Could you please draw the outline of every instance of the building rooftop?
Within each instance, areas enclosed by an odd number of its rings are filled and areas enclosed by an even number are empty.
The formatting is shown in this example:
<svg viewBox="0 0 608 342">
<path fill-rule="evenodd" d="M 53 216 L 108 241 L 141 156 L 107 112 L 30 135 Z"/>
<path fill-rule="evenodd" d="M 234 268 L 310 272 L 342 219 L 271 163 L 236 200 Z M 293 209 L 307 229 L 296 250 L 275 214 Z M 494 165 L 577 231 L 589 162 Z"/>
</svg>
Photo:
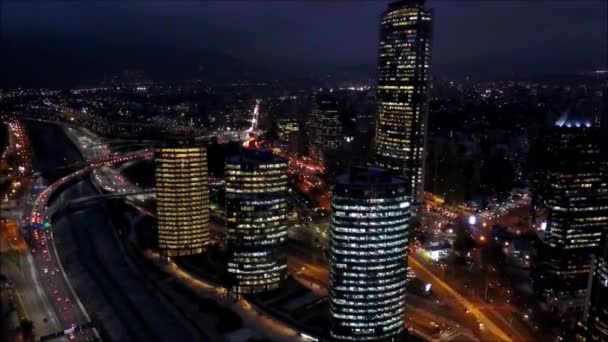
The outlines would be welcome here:
<svg viewBox="0 0 608 342">
<path fill-rule="evenodd" d="M 226 163 L 231 164 L 246 164 L 253 165 L 275 163 L 287 163 L 287 160 L 281 157 L 275 155 L 271 152 L 266 150 L 250 149 L 242 149 L 239 154 L 226 158 Z"/>
<path fill-rule="evenodd" d="M 402 7 L 416 5 L 421 6 L 425 4 L 426 0 L 400 0 L 392 2 L 389 5 L 389 10 L 391 10 Z"/>
<path fill-rule="evenodd" d="M 555 123 L 555 127 L 564 127 L 569 128 L 574 127 L 578 128 L 583 127 L 589 128 L 592 127 L 592 121 L 588 119 L 583 118 L 579 116 L 567 113 L 563 113 L 560 117 Z"/>
<path fill-rule="evenodd" d="M 350 172 L 340 175 L 336 179 L 336 185 L 345 185 L 357 187 L 373 187 L 393 185 L 407 185 L 405 179 L 398 177 L 394 177 L 390 171 L 384 169 L 373 167 L 352 167 Z"/>
<path fill-rule="evenodd" d="M 397 0 L 392 2 L 388 5 L 391 7 L 395 6 L 400 6 L 412 4 L 423 4 L 427 1 L 425 0 Z"/>
</svg>

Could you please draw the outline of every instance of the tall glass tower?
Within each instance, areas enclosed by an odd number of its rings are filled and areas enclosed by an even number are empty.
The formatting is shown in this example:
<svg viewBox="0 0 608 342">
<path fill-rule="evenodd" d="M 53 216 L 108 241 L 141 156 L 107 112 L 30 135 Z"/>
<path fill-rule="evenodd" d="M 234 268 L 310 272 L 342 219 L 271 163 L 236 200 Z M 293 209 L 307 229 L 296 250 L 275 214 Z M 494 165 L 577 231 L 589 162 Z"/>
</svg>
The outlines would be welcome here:
<svg viewBox="0 0 608 342">
<path fill-rule="evenodd" d="M 376 147 L 375 164 L 380 167 L 389 169 L 411 182 L 411 194 L 413 203 L 422 203 L 424 174 L 425 142 L 428 111 L 430 77 L 429 72 L 432 25 L 432 11 L 424 9 L 425 0 L 403 0 L 392 3 L 381 17 L 380 39 L 378 55 L 378 82 L 377 99 L 378 103 L 376 133 Z"/>
<path fill-rule="evenodd" d="M 155 147 L 155 168 L 158 233 L 158 246 L 161 254 L 168 257 L 197 254 L 202 252 L 209 239 L 209 196 L 206 147 L 196 143 L 192 140 L 170 139 L 162 146 Z"/>
<path fill-rule="evenodd" d="M 559 120 L 554 128 L 546 136 L 544 178 L 541 182 L 540 203 L 548 213 L 546 229 L 539 255 L 539 262 L 534 275 L 535 289 L 542 295 L 559 311 L 578 311 L 583 308 L 591 265 L 591 255 L 599 252 L 603 233 L 608 232 L 608 166 L 606 162 L 606 153 L 601 146 L 602 138 L 600 131 L 591 125 L 589 121 L 565 118 Z"/>
<path fill-rule="evenodd" d="M 332 199 L 332 214 L 330 230 L 330 316 L 331 322 L 330 335 L 333 340 L 350 341 L 397 341 L 404 328 L 405 290 L 407 263 L 408 230 L 410 210 L 407 182 L 403 179 L 395 177 L 388 171 L 375 168 L 353 168 L 351 172 L 337 177 Z"/>
<path fill-rule="evenodd" d="M 228 271 L 236 277 L 235 292 L 240 293 L 254 293 L 277 289 L 286 272 L 286 259 L 284 248 L 287 231 L 286 223 L 287 217 L 287 161 L 266 151 L 244 149 L 239 155 L 226 159 L 226 209 L 227 245 L 229 254 Z"/>
</svg>

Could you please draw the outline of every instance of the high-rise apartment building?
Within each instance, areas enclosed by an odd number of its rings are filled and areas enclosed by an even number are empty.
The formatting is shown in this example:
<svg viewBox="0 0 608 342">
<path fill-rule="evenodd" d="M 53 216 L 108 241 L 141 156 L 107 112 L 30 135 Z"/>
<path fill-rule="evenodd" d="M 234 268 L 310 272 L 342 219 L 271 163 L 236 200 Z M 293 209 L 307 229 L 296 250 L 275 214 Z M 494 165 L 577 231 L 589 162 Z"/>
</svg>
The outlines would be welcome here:
<svg viewBox="0 0 608 342">
<path fill-rule="evenodd" d="M 235 292 L 240 293 L 255 293 L 276 289 L 286 274 L 286 259 L 284 249 L 287 231 L 287 161 L 266 151 L 244 149 L 239 155 L 228 158 L 225 165 L 227 246 L 229 254 L 228 271 L 236 277 Z"/>
<path fill-rule="evenodd" d="M 316 95 L 316 104 L 312 114 L 310 145 L 311 156 L 320 160 L 326 160 L 327 154 L 337 150 L 343 140 L 342 125 L 339 116 L 338 104 L 335 98 L 329 94 L 321 93 Z"/>
<path fill-rule="evenodd" d="M 209 196 L 206 147 L 189 139 L 170 139 L 162 146 L 155 147 L 155 168 L 158 233 L 158 246 L 161 254 L 167 257 L 189 255 L 201 253 L 209 241 Z"/>
<path fill-rule="evenodd" d="M 601 132 L 588 121 L 562 118 L 546 136 L 544 174 L 539 190 L 540 205 L 548 214 L 542 247 L 539 254 L 539 262 L 533 277 L 535 289 L 559 311 L 580 311 L 583 307 L 591 265 L 591 256 L 599 251 L 603 234 L 608 231 L 608 166 L 606 162 L 606 151 L 601 148 L 602 139 Z"/>
<path fill-rule="evenodd" d="M 330 229 L 330 332 L 332 340 L 353 341 L 397 341 L 404 328 L 405 290 L 407 270 L 407 254 L 410 205 L 407 182 L 403 179 L 395 177 L 389 171 L 376 168 L 353 168 L 351 172 L 337 177 L 332 199 L 332 215 Z"/>
<path fill-rule="evenodd" d="M 295 148 L 294 148 L 298 141 L 299 125 L 298 121 L 294 118 L 281 118 L 277 120 L 277 130 L 279 142 L 282 148 L 290 152 L 294 152 Z"/>
<path fill-rule="evenodd" d="M 425 0 L 403 0 L 392 3 L 381 17 L 380 38 L 378 57 L 378 70 L 376 142 L 375 164 L 380 167 L 389 169 L 411 182 L 412 203 L 421 203 L 424 184 L 425 141 L 428 111 L 430 77 L 429 72 L 432 24 L 432 12 L 424 8 Z"/>
</svg>

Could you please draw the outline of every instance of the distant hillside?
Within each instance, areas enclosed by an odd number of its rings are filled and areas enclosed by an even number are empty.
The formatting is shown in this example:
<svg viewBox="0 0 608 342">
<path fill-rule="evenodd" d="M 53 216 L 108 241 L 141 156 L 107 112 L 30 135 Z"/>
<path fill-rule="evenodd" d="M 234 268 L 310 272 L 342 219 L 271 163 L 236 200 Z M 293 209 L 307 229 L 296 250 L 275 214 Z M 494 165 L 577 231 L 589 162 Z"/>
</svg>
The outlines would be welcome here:
<svg viewBox="0 0 608 342">
<path fill-rule="evenodd" d="M 98 84 L 104 79 L 104 73 L 115 74 L 127 69 L 141 71 L 153 80 L 168 81 L 198 78 L 214 79 L 229 79 L 235 77 L 245 77 L 259 73 L 256 66 L 249 65 L 236 58 L 213 51 L 192 49 L 122 46 L 105 42 L 101 40 L 77 40 L 51 36 L 15 35 L 6 34 L 3 38 L 2 61 L 0 65 L 0 87 L 24 86 L 29 87 L 69 87 L 77 85 L 91 85 Z"/>
</svg>

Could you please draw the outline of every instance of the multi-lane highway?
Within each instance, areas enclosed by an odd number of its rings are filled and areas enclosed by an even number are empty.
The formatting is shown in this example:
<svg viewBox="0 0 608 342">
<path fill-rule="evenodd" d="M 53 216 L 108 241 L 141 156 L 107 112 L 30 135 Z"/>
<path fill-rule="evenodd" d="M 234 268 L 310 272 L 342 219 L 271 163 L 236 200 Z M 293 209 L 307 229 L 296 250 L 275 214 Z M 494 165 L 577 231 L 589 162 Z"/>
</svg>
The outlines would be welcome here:
<svg viewBox="0 0 608 342">
<path fill-rule="evenodd" d="M 62 267 L 55 245 L 47 207 L 48 199 L 58 190 L 95 169 L 110 164 L 150 157 L 148 151 L 124 156 L 113 156 L 97 160 L 89 161 L 85 167 L 59 179 L 43 190 L 36 198 L 32 206 L 30 221 L 32 240 L 30 245 L 33 258 L 33 281 L 39 289 L 43 289 L 52 309 L 60 328 L 70 339 L 78 338 L 80 340 L 94 340 L 98 337 L 95 330 L 87 329 L 80 331 L 73 331 L 90 322 L 90 318 L 72 287 Z"/>
<path fill-rule="evenodd" d="M 78 332 L 69 332 L 72 328 L 89 323 L 90 318 L 80 303 L 69 283 L 63 271 L 55 249 L 51 231 L 47 229 L 32 231 L 33 241 L 30 246 L 33 259 L 33 265 L 37 274 L 32 278 L 44 292 L 49 301 L 61 328 L 59 331 L 66 330 L 69 339 L 74 339 L 78 336 L 79 340 L 95 340 L 95 333 L 89 330 Z"/>
</svg>

